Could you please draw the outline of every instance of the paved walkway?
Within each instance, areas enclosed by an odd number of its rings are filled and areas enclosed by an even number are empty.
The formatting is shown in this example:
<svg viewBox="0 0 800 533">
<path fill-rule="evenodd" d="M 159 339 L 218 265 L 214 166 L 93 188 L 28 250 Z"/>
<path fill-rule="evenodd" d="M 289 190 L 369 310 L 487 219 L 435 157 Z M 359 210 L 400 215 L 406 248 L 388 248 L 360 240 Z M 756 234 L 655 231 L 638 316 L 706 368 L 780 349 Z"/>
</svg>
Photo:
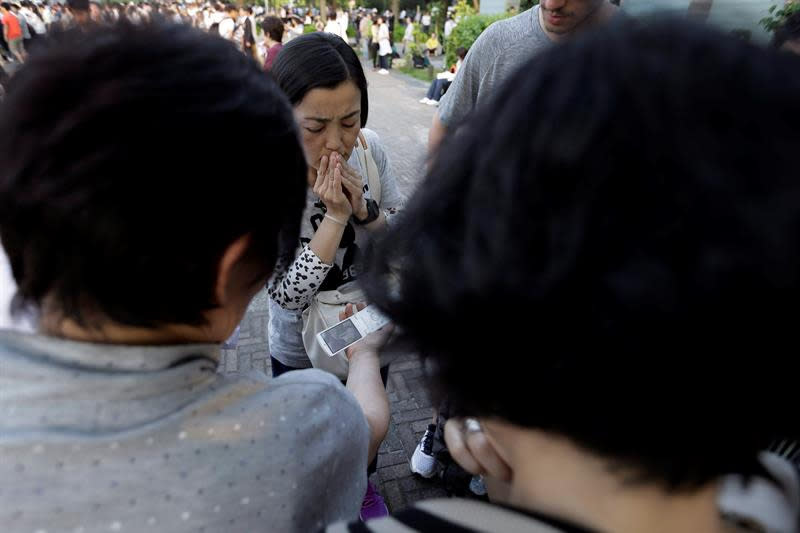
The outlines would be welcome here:
<svg viewBox="0 0 800 533">
<path fill-rule="evenodd" d="M 391 365 L 387 389 L 391 406 L 392 416 L 389 432 L 379 452 L 377 473 L 372 479 L 379 487 L 391 511 L 398 511 L 416 500 L 446 495 L 436 482 L 425 480 L 410 473 L 408 462 L 416 445 L 432 416 L 431 402 L 422 382 L 422 368 L 417 358 L 410 354 L 400 358 Z M 395 72 L 385 76 L 372 72 L 371 68 L 366 68 L 369 86 L 370 104 L 367 127 L 378 132 L 388 152 L 398 178 L 401 191 L 408 195 L 422 180 L 428 131 L 435 109 L 417 102 L 426 95 L 427 87 L 425 83 Z M 266 337 L 267 307 L 266 295 L 262 292 L 254 299 L 242 324 L 238 346 L 236 350 L 224 350 L 220 372 L 233 373 L 258 369 L 270 374 L 269 354 Z"/>
</svg>

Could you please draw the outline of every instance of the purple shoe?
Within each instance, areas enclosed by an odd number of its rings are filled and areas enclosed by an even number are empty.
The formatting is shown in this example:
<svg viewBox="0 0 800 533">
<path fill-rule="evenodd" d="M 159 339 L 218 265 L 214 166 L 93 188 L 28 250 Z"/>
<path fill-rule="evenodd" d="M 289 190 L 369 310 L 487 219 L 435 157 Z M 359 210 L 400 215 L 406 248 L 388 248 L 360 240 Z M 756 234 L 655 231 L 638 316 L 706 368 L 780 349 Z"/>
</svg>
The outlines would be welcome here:
<svg viewBox="0 0 800 533">
<path fill-rule="evenodd" d="M 384 500 L 374 485 L 368 481 L 368 486 L 362 503 L 362 507 L 360 513 L 360 517 L 361 521 L 365 522 L 369 520 L 388 516 L 389 512 Z"/>
</svg>

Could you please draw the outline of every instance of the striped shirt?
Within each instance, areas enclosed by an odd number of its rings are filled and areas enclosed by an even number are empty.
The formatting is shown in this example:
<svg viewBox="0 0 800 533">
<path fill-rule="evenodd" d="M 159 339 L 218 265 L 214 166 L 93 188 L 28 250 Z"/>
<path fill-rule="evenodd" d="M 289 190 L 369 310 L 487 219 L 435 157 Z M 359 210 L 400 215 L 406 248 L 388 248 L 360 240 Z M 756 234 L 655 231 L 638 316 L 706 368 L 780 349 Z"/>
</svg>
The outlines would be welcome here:
<svg viewBox="0 0 800 533">
<path fill-rule="evenodd" d="M 366 522 L 341 523 L 330 526 L 324 531 L 328 533 L 369 532 L 392 533 L 432 532 L 441 533 L 496 532 L 511 533 L 597 533 L 592 530 L 538 513 L 491 504 L 476 500 L 454 499 L 423 500 L 410 508 L 391 516 Z"/>
</svg>

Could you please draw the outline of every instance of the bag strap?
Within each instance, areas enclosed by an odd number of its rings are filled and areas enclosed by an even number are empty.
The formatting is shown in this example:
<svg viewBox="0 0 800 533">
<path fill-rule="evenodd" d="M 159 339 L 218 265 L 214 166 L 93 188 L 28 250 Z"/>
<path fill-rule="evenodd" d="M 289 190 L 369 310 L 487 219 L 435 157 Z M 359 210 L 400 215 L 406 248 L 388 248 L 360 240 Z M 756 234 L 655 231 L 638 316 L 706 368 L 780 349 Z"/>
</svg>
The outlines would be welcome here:
<svg viewBox="0 0 800 533">
<path fill-rule="evenodd" d="M 360 162 L 367 175 L 367 179 L 372 199 L 376 201 L 379 205 L 381 204 L 382 188 L 379 172 L 377 166 L 370 149 L 362 132 L 359 132 L 358 141 L 359 139 L 358 151 Z"/>
</svg>

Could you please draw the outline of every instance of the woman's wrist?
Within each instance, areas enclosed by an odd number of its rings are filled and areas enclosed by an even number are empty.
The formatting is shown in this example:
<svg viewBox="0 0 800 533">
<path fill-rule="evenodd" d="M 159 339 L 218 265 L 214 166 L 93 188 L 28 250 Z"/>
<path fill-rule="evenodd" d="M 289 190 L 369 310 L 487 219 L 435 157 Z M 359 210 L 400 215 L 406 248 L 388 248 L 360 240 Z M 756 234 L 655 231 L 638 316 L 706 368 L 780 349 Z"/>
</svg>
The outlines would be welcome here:
<svg viewBox="0 0 800 533">
<path fill-rule="evenodd" d="M 377 351 L 374 347 L 362 346 L 357 346 L 346 349 L 346 355 L 351 365 L 355 360 L 363 361 L 373 359 L 379 362 L 379 355 Z"/>
<path fill-rule="evenodd" d="M 333 215 L 329 213 L 324 214 L 324 219 L 327 219 L 343 227 L 347 225 L 347 223 L 346 219 L 342 219 Z"/>
<path fill-rule="evenodd" d="M 346 225 L 347 222 L 350 218 L 351 212 L 335 210 L 328 208 L 325 213 L 325 217 L 331 217 L 339 221 L 340 221 Z"/>
</svg>

